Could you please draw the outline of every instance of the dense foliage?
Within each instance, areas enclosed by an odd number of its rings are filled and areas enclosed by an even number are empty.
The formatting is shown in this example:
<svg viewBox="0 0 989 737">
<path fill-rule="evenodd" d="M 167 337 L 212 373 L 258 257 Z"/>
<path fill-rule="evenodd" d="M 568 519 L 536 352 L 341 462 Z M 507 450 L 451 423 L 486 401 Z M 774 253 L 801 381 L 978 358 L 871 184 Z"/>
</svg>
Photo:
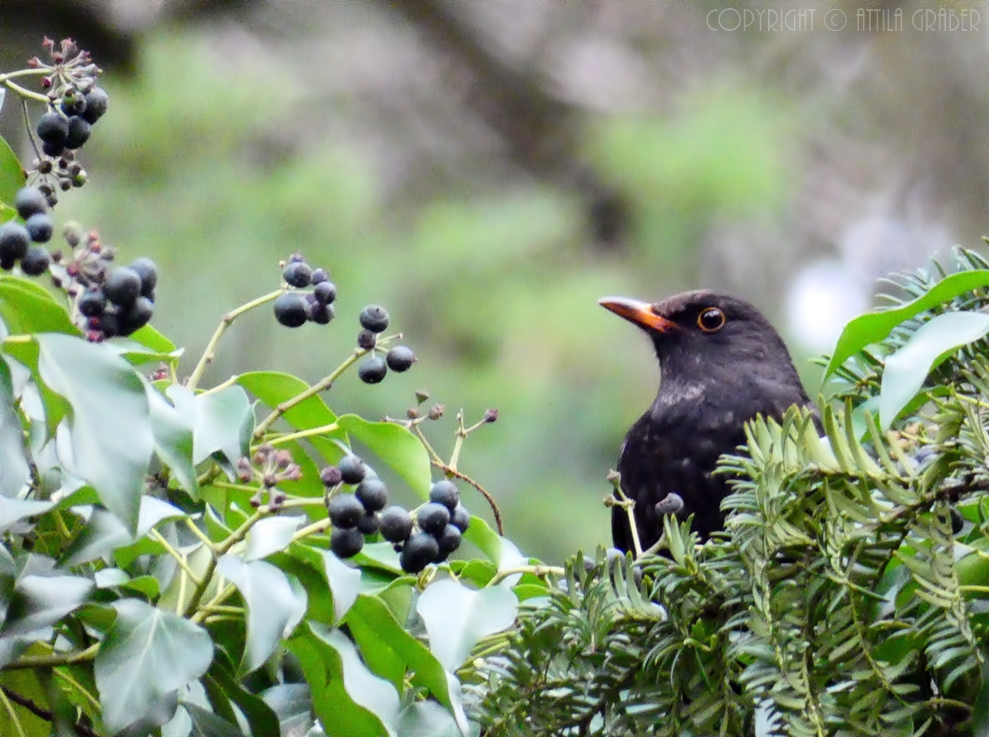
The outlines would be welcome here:
<svg viewBox="0 0 989 737">
<path fill-rule="evenodd" d="M 361 314 L 357 344 L 317 383 L 265 369 L 240 373 L 206 388 L 200 383 L 234 321 L 255 308 L 299 331 L 342 329 L 329 307 L 348 297 L 298 258 L 288 259 L 278 288 L 227 313 L 187 379 L 180 375 L 181 350 L 148 324 L 124 336 L 92 327 L 78 306 L 84 295 L 110 287 L 110 260 L 98 236 L 70 226 L 63 235 L 72 251 L 52 291 L 31 280 L 20 256 L 0 279 L 0 731 L 13 735 L 351 735 L 562 734 L 775 735 L 984 734 L 989 727 L 989 678 L 986 673 L 989 596 L 989 363 L 982 349 L 989 329 L 989 261 L 962 250 L 950 270 L 904 276 L 891 308 L 850 322 L 828 366 L 832 395 L 821 403 L 822 438 L 812 417 L 793 410 L 781 424 L 759 420 L 750 425 L 748 445 L 721 465 L 735 479 L 726 534 L 699 547 L 686 526 L 665 525 L 665 555 L 577 555 L 561 569 L 534 561 L 464 507 L 492 500 L 459 464 L 466 439 L 499 417 L 492 409 L 472 424 L 457 413 L 450 456 L 442 458 L 422 430 L 445 413 L 421 394 L 400 420 L 377 421 L 333 411 L 324 397 L 351 368 L 370 386 L 416 363 L 410 348 L 393 346 L 384 309 L 371 306 Z M 20 226 L 25 175 L 11 150 L 0 146 L 0 218 Z M 460 535 L 473 551 L 456 560 L 408 561 L 414 535 Z M 0 78 L 16 94 L 61 110 L 71 84 L 52 85 L 48 95 L 22 95 L 25 72 Z M 408 517 L 387 511 L 387 487 L 406 486 L 424 502 Z M 31 182 L 65 168 L 49 154 L 39 150 Z M 104 269 L 80 292 L 76 258 Z M 139 277 L 132 300 L 152 291 Z"/>
</svg>

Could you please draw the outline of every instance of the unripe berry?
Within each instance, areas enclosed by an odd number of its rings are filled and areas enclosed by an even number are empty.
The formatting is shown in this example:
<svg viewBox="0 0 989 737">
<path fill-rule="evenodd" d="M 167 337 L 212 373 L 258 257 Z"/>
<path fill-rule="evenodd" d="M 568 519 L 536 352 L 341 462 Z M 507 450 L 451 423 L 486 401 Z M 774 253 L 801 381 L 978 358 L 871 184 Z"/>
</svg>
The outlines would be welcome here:
<svg viewBox="0 0 989 737">
<path fill-rule="evenodd" d="M 360 349 L 367 350 L 369 351 L 375 347 L 377 338 L 376 333 L 366 329 L 362 329 L 358 335 L 357 340 L 357 344 Z"/>
<path fill-rule="evenodd" d="M 320 476 L 323 485 L 330 488 L 342 482 L 342 475 L 339 469 L 335 466 L 327 466 L 322 469 Z"/>
</svg>

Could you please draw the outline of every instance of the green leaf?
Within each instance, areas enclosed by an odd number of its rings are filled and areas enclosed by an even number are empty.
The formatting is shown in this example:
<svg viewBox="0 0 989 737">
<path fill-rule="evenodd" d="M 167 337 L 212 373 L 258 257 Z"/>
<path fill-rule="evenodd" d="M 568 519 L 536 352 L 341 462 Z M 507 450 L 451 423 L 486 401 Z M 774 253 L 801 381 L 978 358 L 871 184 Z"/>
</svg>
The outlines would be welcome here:
<svg viewBox="0 0 989 737">
<path fill-rule="evenodd" d="M 401 737 L 462 737 L 466 735 L 475 737 L 481 733 L 478 724 L 471 724 L 466 728 L 462 730 L 448 712 L 435 703 L 427 701 L 417 701 L 406 707 L 400 714 L 398 730 Z"/>
<path fill-rule="evenodd" d="M 28 575 L 21 578 L 17 583 L 7 611 L 7 616 L 0 633 L 5 638 L 29 633 L 41 628 L 51 626 L 86 602 L 94 588 L 93 582 L 85 578 L 73 576 L 50 576 Z"/>
<path fill-rule="evenodd" d="M 305 625 L 298 635 L 288 642 L 289 649 L 298 657 L 311 689 L 315 711 L 327 734 L 337 737 L 376 737 L 382 735 L 395 737 L 400 704 L 399 695 L 389 682 L 371 673 L 361 660 L 352 642 L 340 632 L 314 622 Z"/>
<path fill-rule="evenodd" d="M 23 187 L 26 181 L 24 170 L 10 146 L 4 139 L 0 137 L 0 202 L 9 206 L 13 205 L 17 191 Z M 0 103 L 2 103 L 2 97 L 0 97 Z"/>
<path fill-rule="evenodd" d="M 429 637 L 430 649 L 446 670 L 454 672 L 465 662 L 475 644 L 483 637 L 507 629 L 515 620 L 518 609 L 518 600 L 512 591 L 506 587 L 498 586 L 486 588 L 479 591 L 471 590 L 450 578 L 431 583 L 419 597 L 416 608 L 424 623 Z"/>
<path fill-rule="evenodd" d="M 323 571 L 332 595 L 335 620 L 339 621 L 347 612 L 356 600 L 361 586 L 361 573 L 359 569 L 352 568 L 343 562 L 330 551 L 319 549 L 300 543 L 290 545 L 289 551 L 292 556 L 318 567 Z"/>
<path fill-rule="evenodd" d="M 310 689 L 306 683 L 283 683 L 271 687 L 260 693 L 261 697 L 275 713 L 279 721 L 280 733 L 284 735 L 297 734 L 304 734 L 311 728 L 313 721 L 311 714 L 312 710 L 312 699 Z M 276 731 L 272 734 L 280 734 Z"/>
<path fill-rule="evenodd" d="M 38 343 L 33 339 L 25 342 L 7 343 L 2 346 L 7 355 L 16 360 L 17 364 L 12 365 L 12 370 L 18 364 L 28 372 L 37 390 L 44 410 L 45 438 L 55 437 L 57 428 L 64 418 L 70 414 L 71 409 L 69 403 L 46 384 L 39 373 L 38 365 L 40 357 L 40 349 Z M 25 388 L 22 398 L 27 396 L 29 386 Z"/>
<path fill-rule="evenodd" d="M 475 545 L 493 562 L 498 566 L 498 571 L 524 564 L 528 561 L 513 543 L 506 538 L 500 536 L 481 518 L 472 515 L 468 528 L 464 533 L 462 537 Z"/>
<path fill-rule="evenodd" d="M 973 312 L 949 312 L 937 316 L 920 327 L 900 349 L 886 358 L 882 379 L 879 403 L 880 424 L 883 430 L 888 429 L 903 408 L 912 400 L 923 385 L 931 369 L 960 347 L 980 339 L 989 333 L 989 315 Z"/>
<path fill-rule="evenodd" d="M 4 275 L 0 277 L 0 316 L 10 333 L 22 335 L 45 333 L 61 333 L 79 336 L 81 332 L 72 323 L 64 308 L 55 301 L 49 292 L 22 278 Z"/>
<path fill-rule="evenodd" d="M 147 348 L 150 352 L 171 357 L 177 357 L 181 356 L 183 351 L 179 349 L 165 336 L 158 331 L 151 325 L 146 325 L 130 335 L 129 340 L 137 343 Z"/>
<path fill-rule="evenodd" d="M 141 378 L 130 365 L 98 344 L 59 334 L 44 334 L 35 337 L 40 349 L 38 367 L 42 378 L 51 389 L 67 399 L 72 408 L 71 436 L 72 464 L 65 464 L 72 474 L 83 479 L 96 489 L 104 505 L 121 519 L 130 530 L 136 529 L 146 473 L 154 444 L 148 401 Z"/>
<path fill-rule="evenodd" d="M 384 644 L 401 659 L 405 669 L 412 671 L 412 683 L 429 691 L 447 710 L 453 717 L 454 726 L 460 725 L 463 731 L 467 731 L 467 719 L 463 708 L 461 691 L 459 682 L 453 675 L 446 672 L 440 662 L 425 645 L 402 627 L 385 604 L 378 598 L 361 594 L 348 614 L 346 622 L 363 653 L 380 643 Z"/>
<path fill-rule="evenodd" d="M 25 518 L 43 514 L 54 506 L 55 502 L 13 499 L 0 496 L 0 532 L 5 532 L 17 522 Z"/>
<path fill-rule="evenodd" d="M 99 689 L 104 722 L 108 730 L 114 733 L 137 721 L 156 715 L 156 706 L 164 699 L 205 673 L 213 658 L 213 646 L 209 634 L 201 627 L 173 613 L 159 609 L 134 599 L 125 599 L 115 603 L 117 619 L 103 641 L 94 663 L 96 682 Z M 164 713 L 164 719 L 151 726 L 157 726 L 172 716 Z"/>
<path fill-rule="evenodd" d="M 428 454 L 419 439 L 407 429 L 397 424 L 389 422 L 370 422 L 356 415 L 348 414 L 338 418 L 337 423 L 340 427 L 367 447 L 397 473 L 415 491 L 424 499 L 428 499 L 431 482 L 431 467 Z"/>
<path fill-rule="evenodd" d="M 216 393 L 200 394 L 195 397 L 195 417 L 193 461 L 196 465 L 217 452 L 222 453 L 230 463 L 235 463 L 241 457 L 247 455 L 250 433 L 253 429 L 254 417 L 248 397 L 240 386 L 229 386 Z M 173 385 L 167 393 L 179 408 L 179 393 L 185 388 Z"/>
<path fill-rule="evenodd" d="M 245 737 L 240 729 L 226 720 L 207 710 L 195 704 L 183 702 L 182 706 L 186 711 L 191 719 L 192 727 L 189 737 Z"/>
<path fill-rule="evenodd" d="M 249 561 L 262 559 L 274 553 L 279 552 L 287 548 L 300 525 L 306 518 L 300 515 L 271 517 L 259 521 L 252 527 L 248 533 L 244 555 L 244 560 Z"/>
<path fill-rule="evenodd" d="M 868 346 L 882 341 L 900 324 L 920 313 L 944 303 L 966 292 L 989 285 L 989 270 L 971 270 L 956 273 L 941 280 L 923 295 L 899 308 L 863 315 L 854 319 L 846 325 L 836 345 L 835 351 L 828 364 L 824 374 L 824 380 L 828 377 L 849 358 Z"/>
<path fill-rule="evenodd" d="M 191 411 L 191 403 L 183 404 L 181 410 L 167 401 L 149 381 L 143 379 L 146 390 L 156 453 L 163 463 L 172 471 L 172 475 L 185 490 L 196 500 L 199 496 L 198 478 L 193 458 L 195 416 Z"/>
<path fill-rule="evenodd" d="M 239 670 L 242 675 L 252 672 L 262 665 L 274 652 L 281 640 L 287 637 L 306 611 L 305 593 L 294 590 L 285 574 L 274 566 L 263 561 L 246 562 L 231 554 L 226 554 L 219 560 L 217 571 L 235 585 L 241 594 L 248 609 L 246 649 Z"/>
<path fill-rule="evenodd" d="M 14 396 L 10 368 L 5 359 L 0 355 L 0 497 L 16 497 L 30 479 L 30 470 L 25 454 L 23 428 L 18 414 L 15 408 L 16 400 Z"/>
<path fill-rule="evenodd" d="M 144 495 L 141 499 L 139 518 L 136 534 L 132 535 L 117 517 L 98 508 L 94 509 L 90 518 L 80 534 L 74 538 L 63 554 L 60 565 L 72 566 L 91 561 L 106 555 L 119 548 L 130 545 L 142 538 L 154 527 L 166 519 L 182 518 L 187 516 L 184 512 L 161 500 Z"/>
<path fill-rule="evenodd" d="M 241 709 L 246 719 L 253 735 L 271 735 L 275 737 L 280 734 L 279 720 L 272 708 L 260 697 L 250 692 L 224 667 L 218 667 L 215 663 L 209 674 L 223 690 L 224 694 Z"/>
</svg>

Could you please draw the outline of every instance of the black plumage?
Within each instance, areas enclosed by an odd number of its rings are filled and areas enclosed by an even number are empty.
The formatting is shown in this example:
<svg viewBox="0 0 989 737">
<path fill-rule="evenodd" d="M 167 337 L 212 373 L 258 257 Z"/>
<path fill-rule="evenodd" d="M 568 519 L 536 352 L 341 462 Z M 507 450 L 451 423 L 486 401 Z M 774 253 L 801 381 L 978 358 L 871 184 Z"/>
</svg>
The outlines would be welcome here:
<svg viewBox="0 0 989 737">
<path fill-rule="evenodd" d="M 634 514 L 641 546 L 645 550 L 661 537 L 663 508 L 680 507 L 677 516 L 682 519 L 694 514 L 693 527 L 704 540 L 724 525 L 720 503 L 729 491 L 726 476 L 713 474 L 719 455 L 733 451 L 745 441 L 744 423 L 758 414 L 779 419 L 791 405 L 811 405 L 784 342 L 768 320 L 752 305 L 735 297 L 704 290 L 682 293 L 655 304 L 622 298 L 603 298 L 599 304 L 643 329 L 653 342 L 660 367 L 660 387 L 651 408 L 630 428 L 623 444 L 617 468 L 623 492 L 635 503 Z M 613 545 L 626 552 L 633 549 L 631 529 L 625 509 L 615 506 L 612 515 Z"/>
</svg>

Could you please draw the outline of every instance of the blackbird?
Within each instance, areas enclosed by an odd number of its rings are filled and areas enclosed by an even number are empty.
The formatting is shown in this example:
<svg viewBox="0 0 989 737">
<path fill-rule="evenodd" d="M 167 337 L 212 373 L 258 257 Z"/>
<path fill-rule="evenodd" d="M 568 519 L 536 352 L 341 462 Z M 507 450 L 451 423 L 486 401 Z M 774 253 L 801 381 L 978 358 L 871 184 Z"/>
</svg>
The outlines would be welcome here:
<svg viewBox="0 0 989 737">
<path fill-rule="evenodd" d="M 599 300 L 599 304 L 643 329 L 652 340 L 660 366 L 660 387 L 652 406 L 631 427 L 622 445 L 617 468 L 623 493 L 635 503 L 634 516 L 642 550 L 654 545 L 662 534 L 662 515 L 672 511 L 682 520 L 693 514 L 693 528 L 703 540 L 724 526 L 720 503 L 729 491 L 725 476 L 713 474 L 719 456 L 733 451 L 745 442 L 744 425 L 757 414 L 780 419 L 791 405 L 811 406 L 783 339 L 756 307 L 736 297 L 700 289 L 677 295 L 655 304 L 613 296 Z M 612 507 L 612 533 L 614 546 L 625 552 L 634 550 L 628 514 L 622 507 Z"/>
</svg>

